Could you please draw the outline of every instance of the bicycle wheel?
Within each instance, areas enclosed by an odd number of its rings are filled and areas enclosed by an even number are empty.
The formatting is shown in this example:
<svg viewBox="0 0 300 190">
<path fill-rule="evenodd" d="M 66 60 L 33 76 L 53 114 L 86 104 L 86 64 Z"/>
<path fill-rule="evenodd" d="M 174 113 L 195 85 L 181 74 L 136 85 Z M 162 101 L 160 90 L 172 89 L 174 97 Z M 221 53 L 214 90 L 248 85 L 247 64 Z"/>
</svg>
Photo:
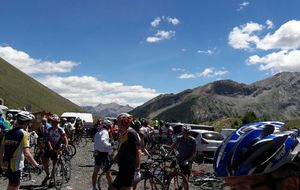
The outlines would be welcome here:
<svg viewBox="0 0 300 190">
<path fill-rule="evenodd" d="M 188 190 L 189 188 L 188 180 L 187 179 L 184 174 L 180 173 L 177 173 L 177 174 L 171 177 L 168 183 L 168 190 Z"/>
<path fill-rule="evenodd" d="M 58 161 L 55 167 L 54 172 L 53 181 L 54 179 L 54 185 L 57 190 L 60 190 L 62 187 L 65 181 L 66 172 L 65 170 L 64 163 L 63 165 L 62 161 Z"/>
<path fill-rule="evenodd" d="M 73 156 L 75 156 L 75 155 L 77 151 L 75 145 L 71 143 L 70 142 L 66 148 L 67 154 L 71 159 Z"/>
<path fill-rule="evenodd" d="M 142 189 L 147 190 L 164 190 L 165 188 L 163 182 L 157 177 L 153 175 L 149 176 L 147 178 L 143 179 L 144 183 L 142 184 L 144 184 L 144 188 Z"/>
<path fill-rule="evenodd" d="M 70 161 L 66 161 L 64 164 L 65 170 L 65 176 L 66 182 L 69 182 L 71 178 L 71 162 Z"/>
<path fill-rule="evenodd" d="M 109 181 L 108 181 L 106 176 L 106 172 L 103 171 L 99 176 L 98 174 L 97 185 L 99 190 L 108 190 L 111 184 L 114 180 L 116 177 L 118 173 L 119 172 L 113 169 L 109 169 L 108 172 L 110 172 L 111 176 L 111 180 L 110 184 Z"/>
</svg>

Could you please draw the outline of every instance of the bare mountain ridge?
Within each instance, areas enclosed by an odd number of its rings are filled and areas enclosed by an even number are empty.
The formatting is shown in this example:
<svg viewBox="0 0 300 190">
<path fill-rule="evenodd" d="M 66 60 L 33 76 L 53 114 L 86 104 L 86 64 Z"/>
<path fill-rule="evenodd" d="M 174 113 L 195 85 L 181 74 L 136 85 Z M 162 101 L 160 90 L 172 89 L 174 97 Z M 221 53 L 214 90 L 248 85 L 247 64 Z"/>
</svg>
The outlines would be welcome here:
<svg viewBox="0 0 300 190">
<path fill-rule="evenodd" d="M 237 82 L 230 80 L 222 80 L 213 82 L 206 85 L 184 91 L 177 94 L 165 94 L 157 97 L 134 109 L 131 113 L 138 117 L 145 117 L 162 119 L 169 121 L 173 120 L 185 122 L 193 122 L 191 121 L 203 122 L 222 118 L 243 116 L 245 114 L 250 111 L 255 112 L 257 116 L 267 119 L 289 120 L 300 118 L 300 73 L 296 72 L 283 72 L 275 75 L 269 78 L 250 84 L 237 83 Z"/>
</svg>

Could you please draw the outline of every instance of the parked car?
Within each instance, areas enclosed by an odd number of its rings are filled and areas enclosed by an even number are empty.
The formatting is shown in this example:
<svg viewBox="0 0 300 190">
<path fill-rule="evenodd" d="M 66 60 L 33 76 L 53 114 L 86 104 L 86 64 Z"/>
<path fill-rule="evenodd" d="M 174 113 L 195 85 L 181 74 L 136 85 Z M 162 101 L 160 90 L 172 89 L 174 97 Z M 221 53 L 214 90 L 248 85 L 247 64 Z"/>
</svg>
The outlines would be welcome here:
<svg viewBox="0 0 300 190">
<path fill-rule="evenodd" d="M 191 132 L 191 136 L 192 136 L 196 139 L 197 145 L 197 150 L 198 156 L 200 155 L 206 157 L 213 158 L 214 155 L 219 145 L 223 142 L 224 138 L 221 133 L 213 131 L 203 130 L 196 129 L 192 129 Z"/>
<path fill-rule="evenodd" d="M 233 133 L 236 129 L 221 129 L 221 133 L 224 138 L 226 138 Z"/>
</svg>

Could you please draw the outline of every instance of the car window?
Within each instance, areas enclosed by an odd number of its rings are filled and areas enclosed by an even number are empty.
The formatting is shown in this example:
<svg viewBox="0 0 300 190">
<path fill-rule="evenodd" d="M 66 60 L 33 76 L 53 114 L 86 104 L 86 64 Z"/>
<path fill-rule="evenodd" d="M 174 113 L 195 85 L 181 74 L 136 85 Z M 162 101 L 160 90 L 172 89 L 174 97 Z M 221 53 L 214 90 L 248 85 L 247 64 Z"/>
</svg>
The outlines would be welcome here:
<svg viewBox="0 0 300 190">
<path fill-rule="evenodd" d="M 203 132 L 202 137 L 208 140 L 224 140 L 224 137 L 219 133 L 204 133 Z"/>
<path fill-rule="evenodd" d="M 195 132 L 191 131 L 190 135 L 195 138 L 197 138 L 198 134 L 199 133 Z"/>
</svg>

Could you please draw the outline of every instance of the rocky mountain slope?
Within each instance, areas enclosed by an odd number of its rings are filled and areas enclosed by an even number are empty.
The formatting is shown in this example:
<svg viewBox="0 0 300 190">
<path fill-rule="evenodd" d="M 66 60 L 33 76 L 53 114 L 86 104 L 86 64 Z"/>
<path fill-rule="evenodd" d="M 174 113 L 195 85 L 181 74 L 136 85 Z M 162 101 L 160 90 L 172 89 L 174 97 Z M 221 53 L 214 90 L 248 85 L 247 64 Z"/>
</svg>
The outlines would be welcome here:
<svg viewBox="0 0 300 190">
<path fill-rule="evenodd" d="M 109 103 L 111 104 L 100 104 L 94 107 L 92 106 L 88 106 L 82 107 L 89 112 L 102 117 L 115 117 L 121 113 L 126 112 L 128 112 L 132 110 L 133 108 L 128 105 L 125 106 L 114 103 Z"/>
<path fill-rule="evenodd" d="M 300 73 L 296 72 L 283 72 L 275 75 L 267 79 L 250 84 L 237 83 L 237 82 L 230 80 L 222 80 L 213 82 L 206 85 L 184 91 L 177 94 L 167 94 L 161 95 L 132 110 L 131 113 L 137 117 L 143 117 L 156 118 L 168 121 L 197 122 L 202 122 L 231 117 L 239 117 L 249 112 L 253 112 L 259 117 L 265 119 L 292 120 L 300 118 Z"/>
</svg>

